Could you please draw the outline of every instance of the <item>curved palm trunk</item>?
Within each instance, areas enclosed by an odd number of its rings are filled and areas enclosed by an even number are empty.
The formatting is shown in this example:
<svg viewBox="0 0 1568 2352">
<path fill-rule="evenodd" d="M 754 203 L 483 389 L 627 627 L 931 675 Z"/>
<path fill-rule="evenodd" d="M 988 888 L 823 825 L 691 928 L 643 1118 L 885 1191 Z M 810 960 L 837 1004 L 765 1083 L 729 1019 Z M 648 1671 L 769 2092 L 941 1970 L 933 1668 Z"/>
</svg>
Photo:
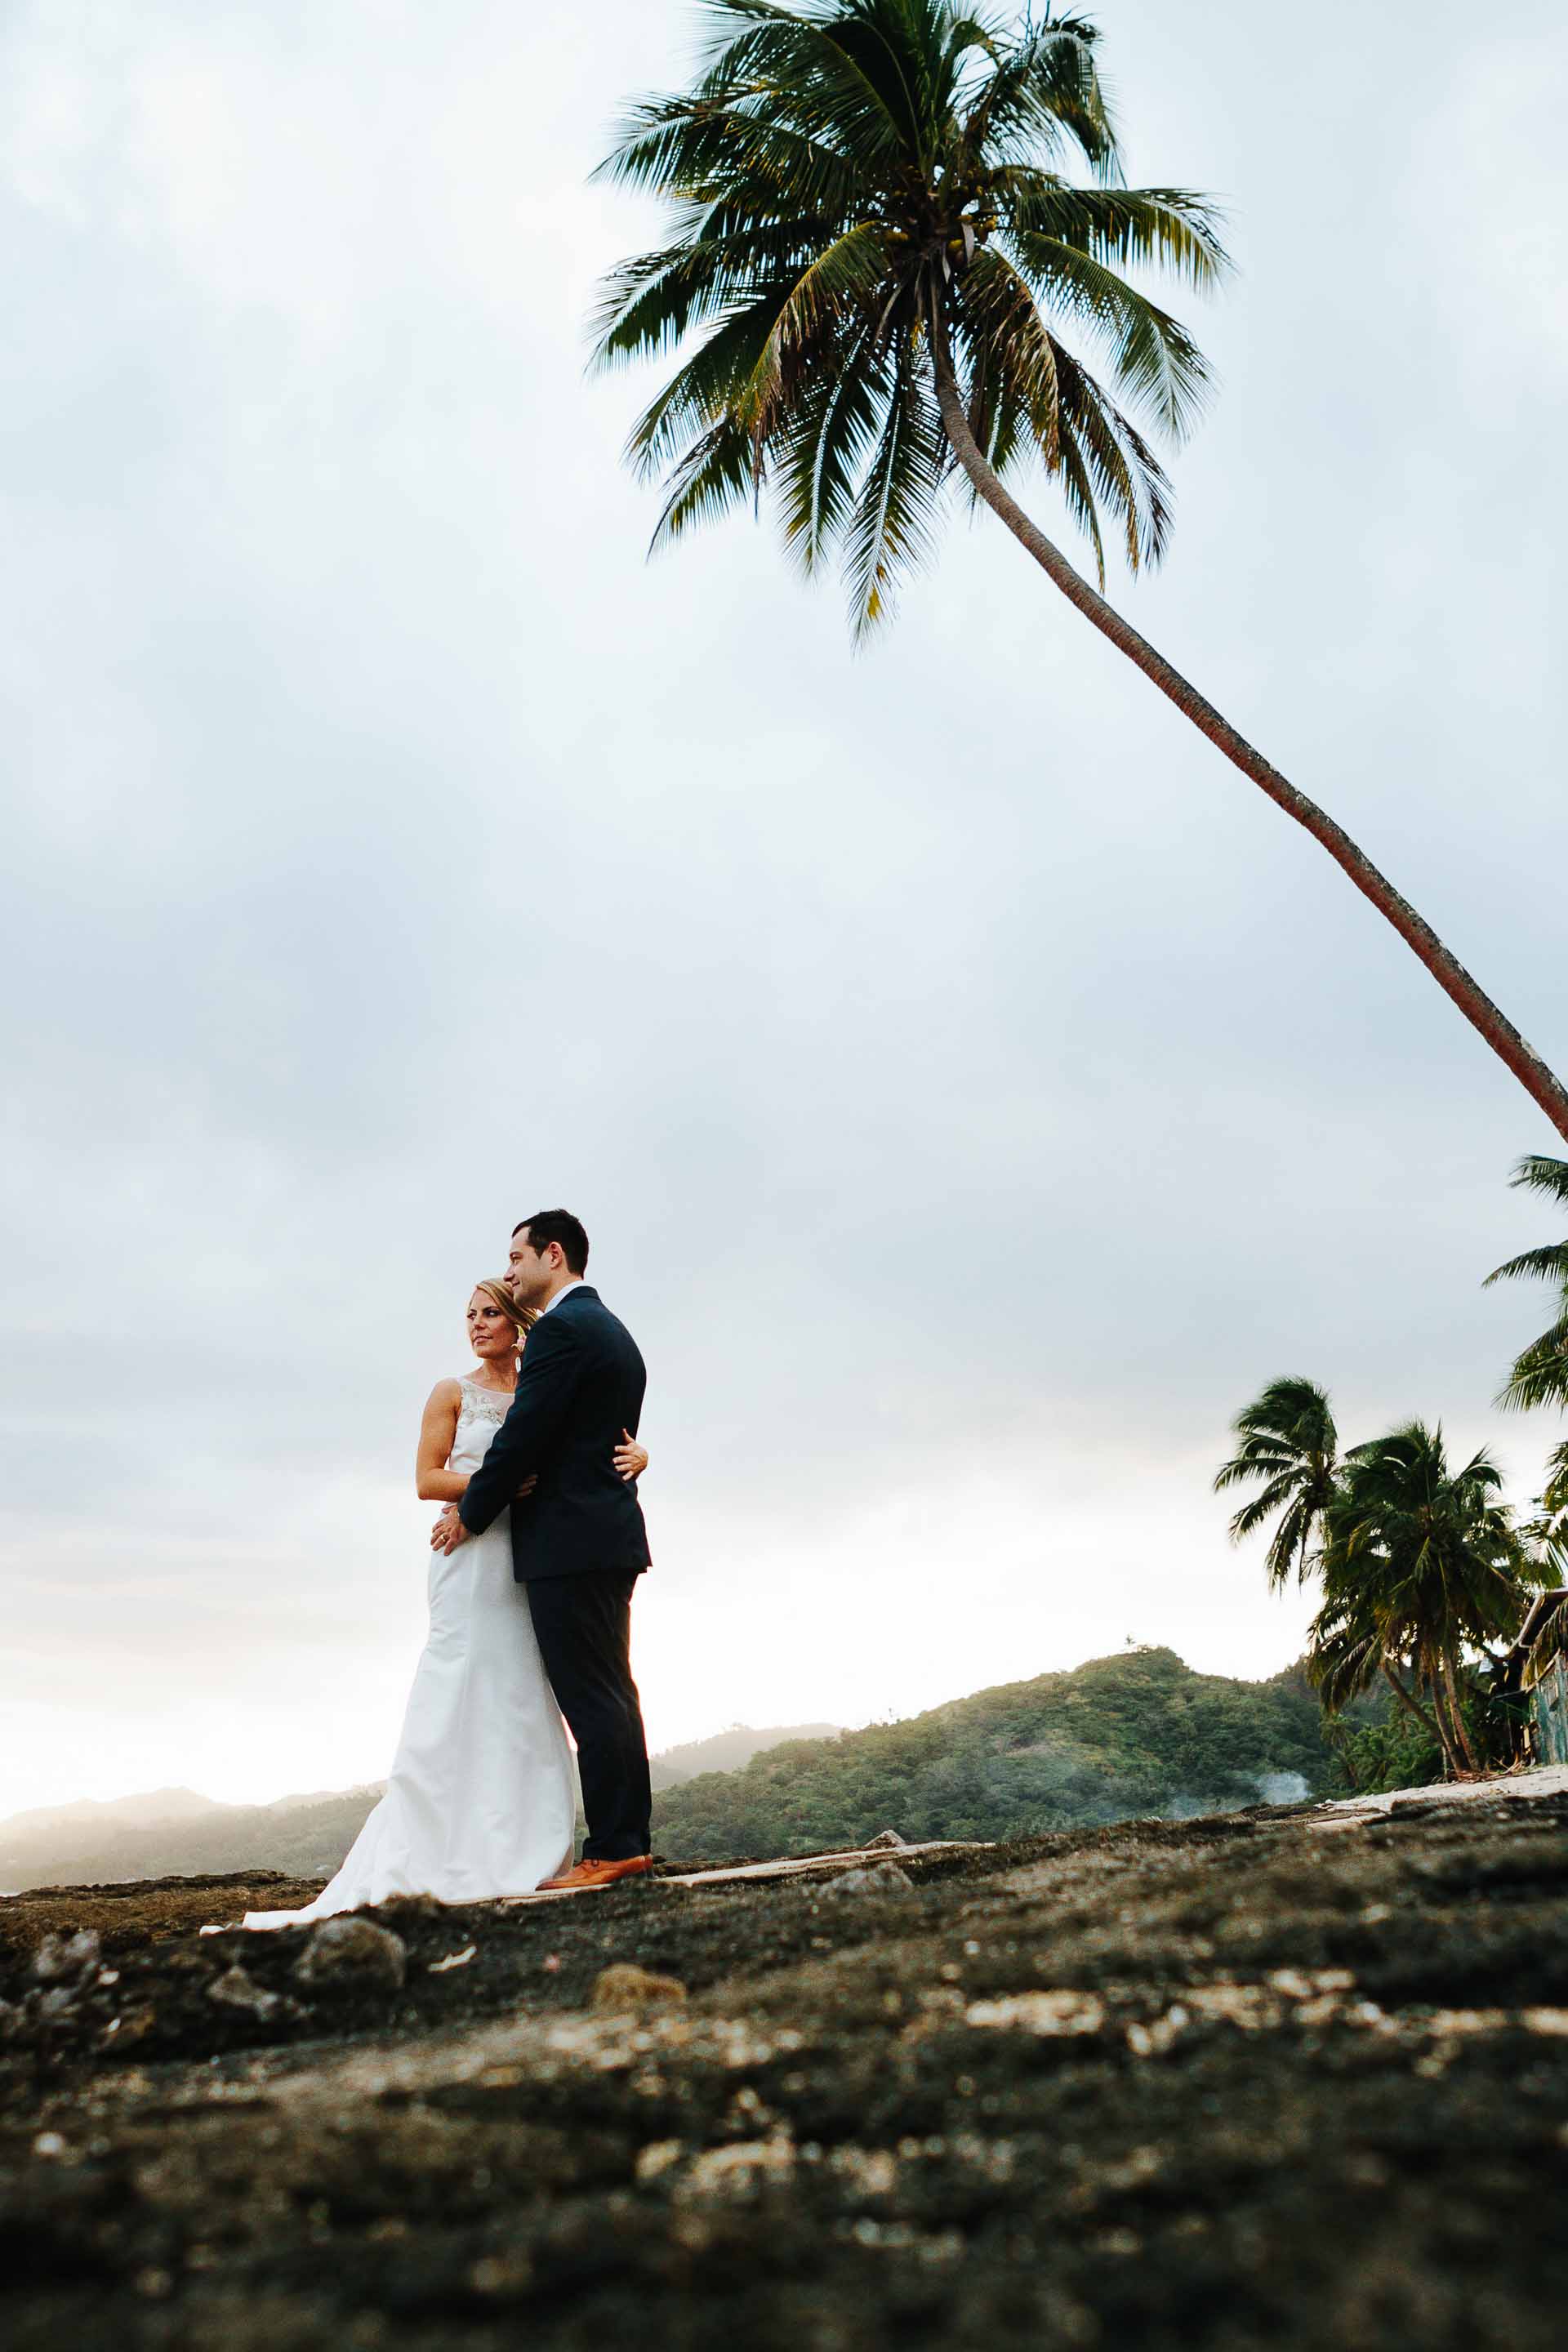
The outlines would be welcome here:
<svg viewBox="0 0 1568 2352">
<path fill-rule="evenodd" d="M 985 458 L 970 428 L 953 370 L 940 300 L 931 302 L 932 360 L 940 409 L 948 441 L 974 489 L 1074 605 L 1173 702 L 1220 751 L 1288 814 L 1310 833 L 1398 932 L 1454 1003 L 1523 1086 L 1559 1133 L 1568 1139 L 1568 1090 L 1419 915 L 1336 822 L 1283 776 L 1088 583 L 1016 502 Z"/>
<path fill-rule="evenodd" d="M 1441 1701 L 1436 1669 L 1429 1664 L 1425 1682 L 1425 1688 L 1436 1727 L 1449 1777 L 1458 1780 L 1466 1776 Z"/>
<path fill-rule="evenodd" d="M 1324 1714 L 1321 1718 L 1324 1736 L 1343 1770 L 1352 1790 L 1359 1790 L 1360 1784 L 1350 1751 L 1348 1733 L 1341 1718 Z"/>
<path fill-rule="evenodd" d="M 1439 1720 L 1424 1709 L 1395 1672 L 1387 1656 L 1380 1660 L 1380 1669 L 1399 1701 L 1429 1735 L 1446 1759 L 1451 1761 L 1449 1748 Z"/>
<path fill-rule="evenodd" d="M 1461 1701 L 1452 1654 L 1445 1649 L 1442 1660 L 1444 1684 L 1457 1747 L 1462 1754 L 1466 1769 L 1472 1774 L 1479 1774 L 1479 1769 L 1464 1719 Z"/>
</svg>

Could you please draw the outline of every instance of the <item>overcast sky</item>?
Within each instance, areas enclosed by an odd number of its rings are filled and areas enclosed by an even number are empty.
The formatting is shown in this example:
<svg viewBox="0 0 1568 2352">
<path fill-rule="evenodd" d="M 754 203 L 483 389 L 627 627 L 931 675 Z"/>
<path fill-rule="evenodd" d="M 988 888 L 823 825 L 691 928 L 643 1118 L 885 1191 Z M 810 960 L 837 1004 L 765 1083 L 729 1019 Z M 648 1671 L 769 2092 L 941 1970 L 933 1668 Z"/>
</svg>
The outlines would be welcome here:
<svg viewBox="0 0 1568 2352">
<path fill-rule="evenodd" d="M 1552 1131 L 1345 879 L 1071 613 L 991 519 L 956 520 L 891 635 L 855 656 L 836 592 L 801 588 L 768 530 L 742 521 L 647 567 L 654 504 L 619 468 L 625 428 L 653 377 L 584 383 L 581 324 L 598 270 L 658 234 L 651 207 L 584 186 L 626 95 L 684 77 L 695 20 L 684 0 L 540 10 L 487 0 L 14 0 L 0 19 L 5 732 L 5 1580 L 0 1810 L 177 1782 L 242 1800 L 383 1776 L 422 1634 L 428 1508 L 412 1496 L 412 1446 L 430 1382 L 463 1368 L 462 1308 L 521 1213 L 563 1201 L 589 1225 L 595 1277 L 649 1359 L 647 1509 L 657 1563 L 637 1601 L 637 1654 L 656 1745 L 746 1722 L 868 1721 L 1148 1640 L 1219 1674 L 1267 1675 L 1298 1653 L 1308 1604 L 1272 1599 L 1208 1488 L 1231 1412 L 1277 1372 L 1327 1381 L 1352 1440 L 1416 1412 L 1500 1450 L 1528 1496 L 1557 1424 L 1498 1418 L 1488 1402 L 1546 1302 L 1480 1278 L 1553 1225 L 1505 1179 Z M 1112 591 L 1144 630 L 1381 862 L 1558 1069 L 1568 1066 L 1562 941 L 1563 670 L 1552 633 L 1568 335 L 1561 283 L 1568 26 L 1552 0 L 1487 19 L 1453 1 L 1368 0 L 1351 31 L 1241 0 L 1101 0 L 1131 179 L 1211 190 L 1228 205 L 1239 280 L 1194 320 L 1222 377 L 1212 415 L 1177 465 L 1179 529 L 1163 577 Z"/>
</svg>

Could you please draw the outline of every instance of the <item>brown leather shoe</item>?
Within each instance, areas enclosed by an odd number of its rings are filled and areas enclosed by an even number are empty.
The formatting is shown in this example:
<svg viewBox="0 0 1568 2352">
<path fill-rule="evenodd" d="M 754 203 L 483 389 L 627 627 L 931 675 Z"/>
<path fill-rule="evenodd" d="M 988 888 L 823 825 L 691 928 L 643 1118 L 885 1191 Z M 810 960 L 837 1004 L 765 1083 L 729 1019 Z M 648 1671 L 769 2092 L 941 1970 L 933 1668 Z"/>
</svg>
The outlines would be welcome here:
<svg viewBox="0 0 1568 2352">
<path fill-rule="evenodd" d="M 651 1873 L 654 1866 L 652 1855 L 641 1855 L 620 1860 L 583 1860 L 563 1874 L 541 1882 L 538 1891 L 580 1891 L 606 1886 L 626 1879 Z"/>
</svg>

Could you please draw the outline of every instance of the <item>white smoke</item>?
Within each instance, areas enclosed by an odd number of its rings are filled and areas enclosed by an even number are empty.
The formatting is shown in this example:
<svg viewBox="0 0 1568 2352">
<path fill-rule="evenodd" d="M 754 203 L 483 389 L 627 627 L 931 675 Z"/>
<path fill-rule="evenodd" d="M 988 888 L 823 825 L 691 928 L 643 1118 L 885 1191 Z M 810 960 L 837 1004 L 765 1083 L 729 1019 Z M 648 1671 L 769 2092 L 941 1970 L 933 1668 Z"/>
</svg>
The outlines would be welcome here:
<svg viewBox="0 0 1568 2352">
<path fill-rule="evenodd" d="M 1163 1810 L 1164 1818 L 1180 1821 L 1239 1811 L 1249 1800 L 1239 1794 L 1210 1795 L 1178 1790 L 1168 1799 Z M 1276 1771 L 1237 1777 L 1249 1781 L 1258 1792 L 1257 1801 L 1270 1805 L 1285 1805 L 1307 1801 L 1310 1793 L 1306 1778 L 1297 1771 Z"/>
<path fill-rule="evenodd" d="M 1298 1772 L 1270 1772 L 1255 1776 L 1260 1801 L 1273 1805 L 1291 1804 L 1305 1801 L 1310 1793 L 1305 1777 Z"/>
</svg>

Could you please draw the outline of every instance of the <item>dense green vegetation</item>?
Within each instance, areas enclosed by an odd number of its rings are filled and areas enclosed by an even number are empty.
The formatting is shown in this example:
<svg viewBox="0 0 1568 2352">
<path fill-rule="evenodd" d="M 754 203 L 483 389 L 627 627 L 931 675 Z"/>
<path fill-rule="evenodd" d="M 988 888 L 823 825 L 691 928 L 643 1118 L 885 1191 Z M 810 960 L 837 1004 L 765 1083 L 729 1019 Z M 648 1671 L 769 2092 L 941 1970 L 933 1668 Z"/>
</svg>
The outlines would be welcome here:
<svg viewBox="0 0 1568 2352">
<path fill-rule="evenodd" d="M 1415 1421 L 1341 1454 L 1327 1393 L 1306 1379 L 1277 1378 L 1233 1422 L 1238 1449 L 1215 1477 L 1216 1492 L 1251 1484 L 1259 1490 L 1232 1517 L 1231 1538 L 1240 1542 L 1276 1518 L 1266 1563 L 1272 1586 L 1319 1580 L 1323 1601 L 1310 1628 L 1304 1670 L 1331 1717 L 1382 1681 L 1447 1769 L 1461 1775 L 1511 1758 L 1506 1709 L 1496 1728 L 1508 1752 L 1494 1754 L 1487 1726 L 1475 1720 L 1482 1690 L 1496 1679 L 1534 1591 L 1552 1580 L 1553 1567 L 1543 1546 L 1500 1498 L 1501 1475 L 1484 1449 L 1458 1467 L 1450 1465 L 1442 1431 Z M 1348 1769 L 1354 1771 L 1354 1753 L 1340 1748 Z"/>
<path fill-rule="evenodd" d="M 1487 1286 L 1507 1278 L 1545 1281 L 1555 1293 L 1555 1312 L 1551 1326 L 1522 1349 L 1513 1364 L 1500 1402 L 1523 1411 L 1541 1406 L 1568 1407 L 1568 1241 L 1542 1245 L 1507 1261 L 1487 1278 Z M 1568 1162 L 1532 1153 L 1518 1162 L 1511 1180 L 1513 1186 L 1536 1192 L 1568 1208 Z M 1560 1447 L 1554 1458 L 1560 1472 L 1568 1471 L 1568 1447 Z"/>
<path fill-rule="evenodd" d="M 703 1775 L 656 1799 L 655 1843 L 666 1856 L 694 1861 L 799 1853 L 854 1844 L 890 1826 L 908 1840 L 1006 1836 L 1136 1817 L 1221 1809 L 1339 1785 L 1320 1726 L 1319 1706 L 1299 1668 L 1258 1684 L 1197 1675 L 1167 1649 L 1139 1649 L 1026 1682 L 991 1688 L 907 1720 L 773 1748 L 735 1773 Z"/>
<path fill-rule="evenodd" d="M 1563 1641 L 1562 1602 L 1531 1615 L 1532 1601 L 1568 1583 L 1568 1442 L 1552 1448 L 1532 1517 L 1523 1517 L 1502 1496 L 1502 1475 L 1484 1448 L 1461 1465 L 1450 1464 L 1441 1427 L 1415 1420 L 1342 1452 L 1328 1393 L 1296 1375 L 1273 1378 L 1231 1423 L 1237 1449 L 1214 1477 L 1215 1491 L 1252 1490 L 1230 1520 L 1231 1539 L 1239 1542 L 1273 1526 L 1264 1561 L 1271 1587 L 1316 1582 L 1322 1597 L 1301 1665 L 1326 1708 L 1324 1733 L 1347 1780 L 1363 1790 L 1400 1787 L 1512 1763 L 1531 1754 L 1530 1673 Z M 1568 1242 L 1537 1246 L 1500 1265 L 1486 1279 L 1543 1279 L 1557 1292 L 1555 1320 L 1518 1356 L 1498 1402 L 1519 1410 L 1568 1405 Z M 1512 1182 L 1568 1205 L 1568 1162 L 1531 1154 L 1516 1167 Z"/>
<path fill-rule="evenodd" d="M 1536 1518 L 1522 1525 L 1500 1496 L 1501 1475 L 1483 1449 L 1458 1468 L 1449 1465 L 1442 1431 L 1415 1421 L 1341 1454 L 1328 1396 L 1312 1382 L 1279 1377 L 1233 1421 L 1238 1449 L 1215 1477 L 1216 1492 L 1249 1484 L 1259 1489 L 1232 1517 L 1231 1537 L 1238 1542 L 1276 1520 L 1266 1562 L 1271 1585 L 1318 1580 L 1322 1602 L 1310 1626 L 1301 1669 L 1325 1707 L 1324 1733 L 1350 1785 L 1365 1790 L 1411 1786 L 1511 1763 L 1526 1753 L 1528 1710 L 1521 1696 L 1518 1638 L 1533 1594 L 1556 1583 L 1562 1572 L 1564 1495 L 1557 1449 Z M 1373 1690 L 1394 1702 L 1400 1723 L 1364 1706 Z"/>
</svg>

